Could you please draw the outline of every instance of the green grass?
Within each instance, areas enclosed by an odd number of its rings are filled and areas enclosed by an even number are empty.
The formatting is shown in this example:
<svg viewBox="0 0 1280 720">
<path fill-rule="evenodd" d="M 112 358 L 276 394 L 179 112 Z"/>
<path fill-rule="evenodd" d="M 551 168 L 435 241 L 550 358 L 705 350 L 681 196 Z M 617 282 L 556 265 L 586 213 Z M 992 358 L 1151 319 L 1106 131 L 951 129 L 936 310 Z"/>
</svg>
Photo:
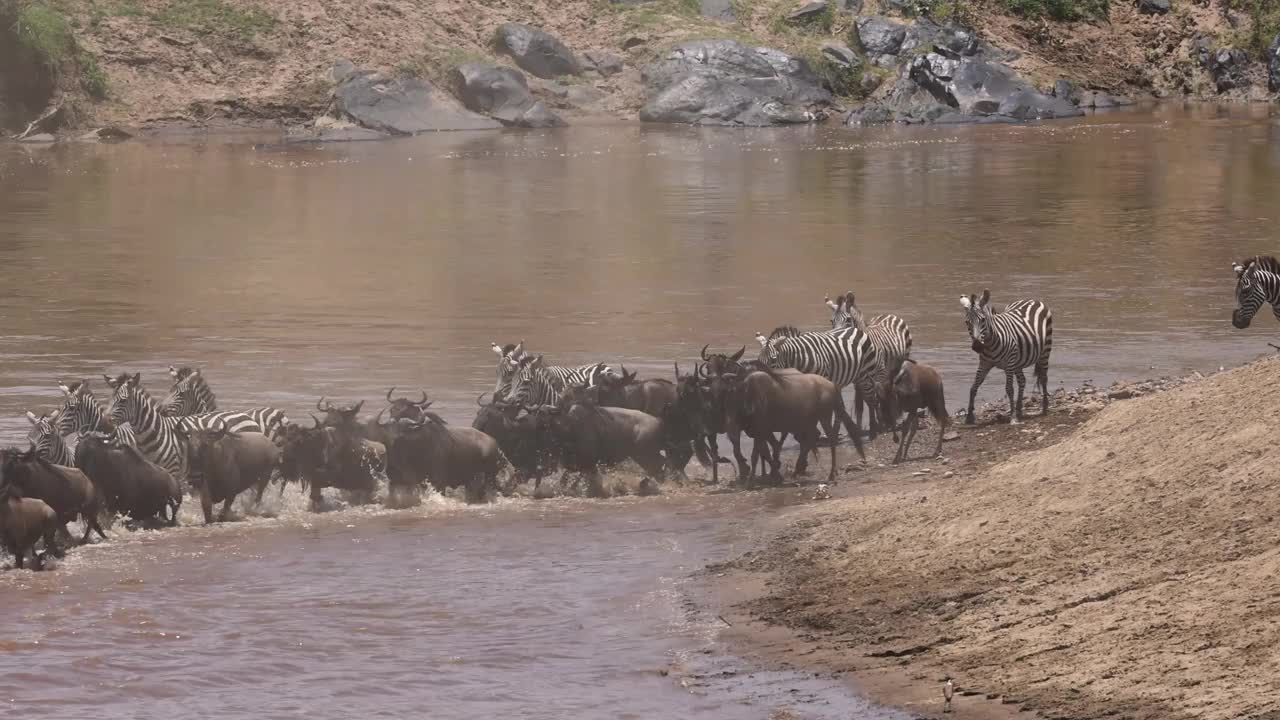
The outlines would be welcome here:
<svg viewBox="0 0 1280 720">
<path fill-rule="evenodd" d="M 1030 18 L 1047 18 L 1060 21 L 1075 21 L 1097 19 L 1105 19 L 1109 11 L 1109 0 L 999 0 L 1002 7 L 1012 14 Z"/>
<path fill-rule="evenodd" d="M 44 3 L 36 2 L 18 6 L 13 30 L 18 43 L 32 54 L 48 68 L 55 69 L 68 59 L 74 47 L 74 43 L 67 20 L 61 13 Z"/>
<path fill-rule="evenodd" d="M 789 3 L 784 3 L 775 7 L 771 20 L 771 26 L 774 32 L 784 32 L 788 29 L 794 29 L 811 34 L 827 34 L 831 32 L 835 18 L 835 7 L 834 2 L 829 2 L 825 10 L 821 13 L 813 17 L 807 18 L 798 23 L 787 21 L 787 15 L 796 9 L 796 6 Z"/>
<path fill-rule="evenodd" d="M 92 98 L 100 100 L 107 97 L 109 89 L 107 78 L 96 58 L 93 54 L 81 48 L 77 52 L 77 65 L 79 69 L 81 86 Z"/>
<path fill-rule="evenodd" d="M 1251 21 L 1250 32 L 1224 39 L 1224 44 L 1234 45 L 1248 50 L 1252 60 L 1263 59 L 1266 48 L 1280 30 L 1280 0 L 1228 0 L 1227 7 L 1249 14 Z"/>
<path fill-rule="evenodd" d="M 154 20 L 164 26 L 181 29 L 203 34 L 211 34 L 248 40 L 258 33 L 271 29 L 276 21 L 272 15 L 258 8 L 242 10 L 221 0 L 175 0 L 155 15 Z"/>
</svg>

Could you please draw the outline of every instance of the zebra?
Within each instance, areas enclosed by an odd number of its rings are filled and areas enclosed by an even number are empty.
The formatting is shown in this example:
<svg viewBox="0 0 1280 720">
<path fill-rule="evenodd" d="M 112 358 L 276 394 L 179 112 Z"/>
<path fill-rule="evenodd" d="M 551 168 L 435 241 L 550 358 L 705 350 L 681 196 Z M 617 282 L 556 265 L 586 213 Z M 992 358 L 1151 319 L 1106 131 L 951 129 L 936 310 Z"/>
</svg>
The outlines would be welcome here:
<svg viewBox="0 0 1280 720">
<path fill-rule="evenodd" d="M 572 368 L 545 365 L 542 355 L 534 357 L 526 354 L 521 359 L 510 381 L 504 400 L 509 403 L 529 405 L 557 405 L 567 388 L 573 386 L 593 387 L 606 377 L 617 377 L 612 369 L 604 363 L 599 363 Z"/>
<path fill-rule="evenodd" d="M 976 393 L 991 369 L 998 367 L 1006 372 L 1006 390 L 1010 403 L 1011 424 L 1019 424 L 1023 415 L 1022 404 L 1026 381 L 1023 369 L 1033 365 L 1042 398 L 1042 415 L 1047 414 L 1049 405 L 1048 371 L 1052 342 L 1052 316 L 1048 306 L 1039 300 L 1027 299 L 1011 302 L 1001 313 L 993 313 L 990 307 L 990 291 L 985 289 L 980 299 L 972 294 L 959 298 L 966 313 L 965 323 L 970 335 L 973 350 L 979 354 L 979 366 L 970 392 L 965 424 L 975 424 L 974 407 Z M 1015 376 L 1018 386 L 1016 401 L 1013 388 Z"/>
<path fill-rule="evenodd" d="M 100 432 L 110 437 L 113 444 L 118 447 L 136 447 L 136 438 L 130 423 L 113 424 L 110 420 L 106 408 L 100 403 L 89 389 L 87 379 L 69 384 L 60 383 L 59 388 L 65 396 L 64 404 L 57 412 L 57 433 L 62 436 L 74 434 L 78 437 L 90 432 Z"/>
<path fill-rule="evenodd" d="M 1237 307 L 1232 313 L 1232 325 L 1238 329 L 1244 329 L 1249 327 L 1254 316 L 1264 303 L 1271 303 L 1276 318 L 1280 321 L 1280 262 L 1274 256 L 1254 256 L 1241 263 L 1233 263 L 1233 269 L 1237 279 L 1236 292 Z"/>
<path fill-rule="evenodd" d="M 521 362 L 526 355 L 524 348 L 524 341 L 522 338 L 519 343 L 514 345 L 510 344 L 500 346 L 495 342 L 491 343 L 491 349 L 499 358 L 497 367 L 496 380 L 494 391 L 494 397 L 505 397 L 510 388 L 511 380 L 518 370 Z"/>
<path fill-rule="evenodd" d="M 854 293 L 850 291 L 833 303 L 828 296 L 823 300 L 832 311 L 831 325 L 833 329 L 856 327 L 866 333 L 875 349 L 882 373 L 877 375 L 876 382 L 878 386 L 896 375 L 903 362 L 909 358 L 912 347 L 912 338 L 908 324 L 901 317 L 891 314 L 876 315 L 868 323 L 854 301 Z M 878 408 L 873 407 L 862 395 L 860 391 L 855 392 L 855 422 L 860 425 L 863 405 L 867 405 L 871 418 L 878 417 Z"/>
<path fill-rule="evenodd" d="M 767 338 L 758 332 L 755 337 L 762 347 L 758 360 L 771 368 L 793 368 L 802 372 L 820 375 L 833 382 L 839 391 L 851 384 L 866 398 L 878 399 L 880 389 L 875 382 L 882 372 L 876 350 L 867 333 L 855 326 L 828 331 L 802 333 L 790 325 L 776 328 Z"/>
<path fill-rule="evenodd" d="M 55 465 L 74 467 L 74 458 L 71 450 L 64 441 L 63 437 L 58 431 L 58 418 L 60 411 L 56 411 L 52 414 L 39 417 L 27 410 L 26 417 L 33 427 L 28 436 L 28 441 L 35 449 L 38 456 Z"/>
<path fill-rule="evenodd" d="M 177 368 L 170 366 L 169 371 L 175 382 L 166 398 L 160 405 L 161 414 L 179 419 L 183 428 L 189 432 L 225 427 L 229 432 L 259 432 L 276 442 L 282 434 L 288 419 L 283 411 L 270 407 L 262 407 L 241 411 L 218 411 L 215 396 L 199 370 L 186 367 Z"/>
<path fill-rule="evenodd" d="M 140 374 L 126 374 L 109 380 L 113 390 L 113 397 L 108 418 L 118 426 L 127 422 L 135 429 L 138 449 L 144 456 L 167 471 L 181 484 L 188 480 L 188 441 L 179 419 L 163 416 L 159 411 L 159 405 L 140 384 Z"/>
</svg>

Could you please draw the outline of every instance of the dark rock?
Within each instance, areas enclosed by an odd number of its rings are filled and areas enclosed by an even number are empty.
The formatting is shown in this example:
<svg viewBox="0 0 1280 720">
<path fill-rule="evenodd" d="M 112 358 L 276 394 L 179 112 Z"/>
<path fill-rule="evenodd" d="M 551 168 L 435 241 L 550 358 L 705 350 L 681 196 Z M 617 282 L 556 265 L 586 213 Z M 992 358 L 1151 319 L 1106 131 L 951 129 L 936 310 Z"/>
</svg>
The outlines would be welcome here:
<svg viewBox="0 0 1280 720">
<path fill-rule="evenodd" d="M 863 8 L 864 3 L 863 0 L 842 0 L 841 9 L 856 15 L 861 13 Z"/>
<path fill-rule="evenodd" d="M 823 15 L 828 9 L 828 2 L 825 0 L 814 0 L 813 2 L 809 2 L 790 13 L 785 18 L 788 23 L 797 24 L 802 24 L 816 19 Z"/>
<path fill-rule="evenodd" d="M 1271 92 L 1280 92 L 1280 33 L 1278 33 L 1269 45 L 1266 51 L 1266 57 L 1268 68 L 1268 87 Z"/>
<path fill-rule="evenodd" d="M 500 26 L 495 35 L 495 43 L 499 50 L 511 56 L 520 68 L 538 77 L 549 79 L 564 75 L 577 75 L 582 71 L 575 55 L 557 38 L 539 29 L 516 23 L 507 23 Z"/>
<path fill-rule="evenodd" d="M 1171 8 L 1170 0 L 1138 0 L 1138 11 L 1145 14 L 1165 14 L 1169 12 Z"/>
<path fill-rule="evenodd" d="M 859 18 L 856 22 L 856 34 L 858 43 L 868 57 L 893 56 L 898 54 L 906 37 L 906 27 L 901 24 L 889 20 L 881 16 L 869 16 Z"/>
<path fill-rule="evenodd" d="M 833 63 L 841 67 L 848 68 L 852 68 L 861 64 L 861 60 L 855 52 L 850 48 L 842 44 L 831 42 L 827 42 L 822 45 L 821 52 L 823 56 Z"/>
<path fill-rule="evenodd" d="M 1088 90 L 1077 93 L 1072 100 L 1082 108 L 1104 109 L 1132 105 L 1133 101 L 1126 98 L 1113 96 L 1105 92 Z"/>
<path fill-rule="evenodd" d="M 890 12 L 903 17 L 913 17 L 920 14 L 918 4 L 915 0 L 881 0 L 881 6 L 885 11 Z"/>
<path fill-rule="evenodd" d="M 1052 93 L 1053 96 L 1071 101 L 1074 104 L 1079 104 L 1076 94 L 1075 86 L 1069 81 L 1064 79 L 1060 79 L 1055 82 Z"/>
<path fill-rule="evenodd" d="M 623 72 L 623 59 L 614 53 L 604 50 L 588 50 L 583 52 L 583 65 L 585 69 L 593 70 L 603 77 L 607 77 Z"/>
<path fill-rule="evenodd" d="M 1248 66 L 1248 56 L 1245 51 L 1234 48 L 1220 48 L 1209 53 L 1207 58 L 1203 62 L 1204 66 L 1214 80 L 1217 91 L 1221 93 L 1231 89 L 1248 85 L 1249 81 L 1247 76 Z"/>
<path fill-rule="evenodd" d="M 864 72 L 860 79 L 859 84 L 863 97 L 868 96 L 875 92 L 882 84 L 884 79 L 878 74 L 871 72 Z"/>
<path fill-rule="evenodd" d="M 689 41 L 676 45 L 659 60 L 643 68 L 642 74 L 648 93 L 648 101 L 639 113 L 642 120 L 656 122 L 757 126 L 811 122 L 831 105 L 832 98 L 817 76 L 803 59 L 771 48 L 750 48 L 731 39 Z"/>
<path fill-rule="evenodd" d="M 461 100 L 468 109 L 488 115 L 508 126 L 537 128 L 561 126 L 563 121 L 547 109 L 543 103 L 533 98 L 523 74 L 514 69 L 483 63 L 464 63 L 453 70 L 453 79 Z"/>
<path fill-rule="evenodd" d="M 335 84 L 340 83 L 358 70 L 356 66 L 350 61 L 344 58 L 340 58 L 333 64 L 328 73 L 328 77 L 331 82 Z"/>
<path fill-rule="evenodd" d="M 735 19 L 732 4 L 732 0 L 700 0 L 699 4 L 700 8 L 700 14 L 705 17 L 721 20 L 731 21 Z"/>
<path fill-rule="evenodd" d="M 852 126 L 865 126 L 886 124 L 894 121 L 894 113 L 884 106 L 872 105 L 852 112 L 846 119 L 845 124 Z"/>
<path fill-rule="evenodd" d="M 366 128 L 391 134 L 406 135 L 432 130 L 489 129 L 499 127 L 498 122 L 453 105 L 446 96 L 437 92 L 428 82 L 408 77 L 386 78 L 370 71 L 357 71 L 349 76 L 335 88 L 334 110 L 337 117 L 348 119 Z"/>
<path fill-rule="evenodd" d="M 627 51 L 645 44 L 650 40 L 646 37 L 638 36 L 630 36 L 625 39 L 622 44 L 622 50 Z"/>
</svg>

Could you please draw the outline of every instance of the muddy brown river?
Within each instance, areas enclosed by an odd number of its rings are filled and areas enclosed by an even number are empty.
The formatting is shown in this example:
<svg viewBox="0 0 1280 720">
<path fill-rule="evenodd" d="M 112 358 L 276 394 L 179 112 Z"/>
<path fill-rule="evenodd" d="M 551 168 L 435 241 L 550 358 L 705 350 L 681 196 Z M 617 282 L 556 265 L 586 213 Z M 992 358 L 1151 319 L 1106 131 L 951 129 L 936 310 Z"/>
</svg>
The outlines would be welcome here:
<svg viewBox="0 0 1280 720">
<path fill-rule="evenodd" d="M 1043 298 L 1056 316 L 1050 387 L 1216 369 L 1265 353 L 1280 328 L 1264 311 L 1249 332 L 1232 329 L 1232 257 L 1277 251 L 1280 127 L 1264 108 L 1169 107 L 1042 125 L 947 128 L 728 130 L 609 126 L 554 131 L 437 135 L 373 144 L 255 148 L 255 137 L 0 149 L 0 443 L 25 443 L 24 409 L 42 413 L 60 404 L 56 380 L 88 378 L 101 397 L 103 372 L 137 371 L 155 395 L 166 390 L 168 364 L 199 364 L 225 409 L 273 404 L 302 419 L 320 394 L 377 408 L 388 387 L 425 388 L 451 422 L 470 424 L 476 395 L 494 386 L 493 342 L 518 340 L 559 364 L 602 360 L 669 377 L 672 359 L 690 365 L 704 343 L 731 350 L 780 324 L 827 328 L 823 295 L 853 289 L 864 311 L 898 313 L 911 324 L 917 357 L 943 370 L 951 410 L 962 408 L 975 366 L 957 297 L 989 287 L 997 304 L 1025 296 Z M 691 602 L 690 573 L 742 550 L 798 493 L 698 494 L 611 500 L 509 500 L 478 508 L 434 496 L 411 509 L 353 508 L 314 515 L 295 488 L 230 524 L 156 532 L 114 532 L 112 541 L 73 552 L 55 572 L 0 572 L 0 699 L 16 717 L 766 718 L 783 707 L 806 719 L 906 717 L 868 704 L 842 681 L 752 668 L 718 640 L 715 612 Z M 1004 379 L 992 375 L 979 400 L 1000 400 Z"/>
</svg>

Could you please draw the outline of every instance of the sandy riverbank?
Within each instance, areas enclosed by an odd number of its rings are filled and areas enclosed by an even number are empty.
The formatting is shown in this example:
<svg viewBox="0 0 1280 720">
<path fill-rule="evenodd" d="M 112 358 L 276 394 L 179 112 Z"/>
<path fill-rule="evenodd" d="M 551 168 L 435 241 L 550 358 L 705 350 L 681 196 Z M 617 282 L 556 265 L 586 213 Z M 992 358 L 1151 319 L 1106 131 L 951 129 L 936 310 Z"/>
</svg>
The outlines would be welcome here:
<svg viewBox="0 0 1280 720">
<path fill-rule="evenodd" d="M 707 572 L 708 602 L 724 607 L 729 639 L 764 663 L 845 675 L 880 702 L 907 708 L 923 717 L 940 716 L 942 677 L 952 675 L 963 695 L 956 703 L 963 717 L 1148 718 L 1264 718 L 1280 710 L 1274 690 L 1280 613 L 1280 494 L 1272 490 L 1276 473 L 1275 427 L 1280 420 L 1280 358 L 1269 358 L 1206 378 L 1126 388 L 1059 398 L 1051 415 L 1019 427 L 997 424 L 962 430 L 960 441 L 945 445 L 946 462 L 929 460 L 847 476 L 833 499 L 794 510 L 763 531 L 759 549 Z M 872 450 L 875 458 L 889 456 L 888 441 Z"/>
</svg>

